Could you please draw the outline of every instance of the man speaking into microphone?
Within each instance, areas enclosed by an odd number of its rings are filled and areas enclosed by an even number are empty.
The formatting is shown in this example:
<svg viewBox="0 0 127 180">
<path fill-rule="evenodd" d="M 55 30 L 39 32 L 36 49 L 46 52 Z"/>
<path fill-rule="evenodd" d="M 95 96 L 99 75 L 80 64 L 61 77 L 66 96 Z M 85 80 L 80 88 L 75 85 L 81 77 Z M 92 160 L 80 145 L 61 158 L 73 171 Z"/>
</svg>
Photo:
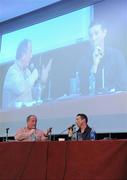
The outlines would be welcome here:
<svg viewBox="0 0 127 180">
<path fill-rule="evenodd" d="M 113 47 L 109 47 L 109 46 L 106 41 L 106 38 L 108 34 L 108 31 L 106 27 L 103 22 L 98 22 L 92 21 L 89 27 L 89 39 L 88 48 L 82 61 L 80 61 L 79 68 L 79 73 L 81 81 L 81 86 L 82 84 L 81 90 L 83 94 L 93 94 L 91 95 L 98 94 L 102 93 L 101 94 L 119 91 L 126 91 L 127 89 L 127 64 L 123 55 L 120 51 L 120 50 Z"/>
<path fill-rule="evenodd" d="M 48 135 L 51 131 L 51 128 L 50 128 L 45 132 L 37 128 L 37 117 L 34 115 L 29 115 L 27 118 L 26 123 L 27 121 L 26 127 L 22 128 L 17 131 L 15 136 L 15 140 L 20 141 L 43 141 L 47 140 Z"/>
<path fill-rule="evenodd" d="M 92 62 L 90 63 L 92 63 L 90 71 L 89 84 L 89 94 L 92 91 L 93 94 L 103 93 L 107 93 L 118 91 L 122 91 L 127 90 L 127 65 L 125 61 L 124 57 L 120 51 L 118 49 L 110 47 L 105 42 L 108 31 L 104 24 L 95 22 L 94 22 L 90 24 L 89 31 L 90 41 L 92 48 L 93 52 L 92 53 L 92 59 L 91 57 Z M 94 81 L 96 82 L 91 82 L 91 77 L 91 76 L 94 76 L 94 78 L 92 78 L 92 81 L 96 80 Z M 92 88 L 95 88 L 95 91 L 94 89 L 92 90 Z"/>
<path fill-rule="evenodd" d="M 68 137 L 72 137 L 74 133 L 76 133 L 77 137 L 77 140 L 94 140 L 96 139 L 96 135 L 95 131 L 91 128 L 89 127 L 88 122 L 88 118 L 86 114 L 81 113 L 76 115 L 76 121 L 75 119 L 76 123 L 76 124 L 78 128 L 78 130 L 76 132 L 73 132 L 73 127 L 76 125 L 74 124 L 68 128 Z"/>
</svg>

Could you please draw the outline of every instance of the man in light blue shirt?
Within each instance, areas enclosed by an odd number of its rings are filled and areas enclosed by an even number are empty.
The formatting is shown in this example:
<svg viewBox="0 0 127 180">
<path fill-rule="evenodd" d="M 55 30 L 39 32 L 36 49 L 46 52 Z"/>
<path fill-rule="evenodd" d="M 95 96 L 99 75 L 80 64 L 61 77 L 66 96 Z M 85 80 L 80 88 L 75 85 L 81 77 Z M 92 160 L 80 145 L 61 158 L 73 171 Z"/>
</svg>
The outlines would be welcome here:
<svg viewBox="0 0 127 180">
<path fill-rule="evenodd" d="M 32 87 L 33 87 L 35 82 L 38 78 L 38 72 L 36 68 L 31 72 L 28 67 L 30 63 L 32 56 L 32 44 L 30 40 L 26 39 L 19 44 L 19 45 L 17 49 L 16 56 L 16 60 L 14 64 L 9 68 L 5 77 L 3 89 L 3 108 L 5 109 L 17 107 L 20 107 L 29 103 L 32 103 Z"/>
</svg>

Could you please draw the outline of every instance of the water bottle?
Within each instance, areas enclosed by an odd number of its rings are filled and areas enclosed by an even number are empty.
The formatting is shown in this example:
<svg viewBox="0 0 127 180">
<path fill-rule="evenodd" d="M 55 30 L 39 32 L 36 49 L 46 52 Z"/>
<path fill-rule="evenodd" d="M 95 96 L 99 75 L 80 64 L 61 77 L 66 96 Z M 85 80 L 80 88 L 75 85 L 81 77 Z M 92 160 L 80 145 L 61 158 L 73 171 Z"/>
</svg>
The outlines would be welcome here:
<svg viewBox="0 0 127 180">
<path fill-rule="evenodd" d="M 72 139 L 73 140 L 77 140 L 77 135 L 76 126 L 73 127 L 73 132 L 71 140 Z"/>
<path fill-rule="evenodd" d="M 80 94 L 80 82 L 79 73 L 77 71 L 75 75 L 76 83 L 76 94 Z"/>
<path fill-rule="evenodd" d="M 70 95 L 74 95 L 77 94 L 77 83 L 76 78 L 71 78 L 70 81 Z"/>
<path fill-rule="evenodd" d="M 42 93 L 41 95 L 42 91 L 42 88 L 40 83 L 38 83 L 38 88 L 37 86 L 38 93 L 37 91 L 38 95 L 37 93 L 38 97 L 37 95 L 37 101 L 40 102 L 41 102 L 41 97 Z"/>
<path fill-rule="evenodd" d="M 77 139 L 78 141 L 82 141 L 83 139 L 83 134 L 81 132 L 77 132 Z"/>
<path fill-rule="evenodd" d="M 94 95 L 95 93 L 95 74 L 94 73 L 90 73 L 89 80 L 89 93 L 90 95 Z"/>
<path fill-rule="evenodd" d="M 37 103 L 42 103 L 42 86 L 39 80 L 38 80 L 35 85 L 34 90 L 34 96 Z"/>
<path fill-rule="evenodd" d="M 94 129 L 95 128 L 92 128 L 90 134 L 90 138 L 91 140 L 95 140 L 96 138 L 96 133 Z"/>
</svg>

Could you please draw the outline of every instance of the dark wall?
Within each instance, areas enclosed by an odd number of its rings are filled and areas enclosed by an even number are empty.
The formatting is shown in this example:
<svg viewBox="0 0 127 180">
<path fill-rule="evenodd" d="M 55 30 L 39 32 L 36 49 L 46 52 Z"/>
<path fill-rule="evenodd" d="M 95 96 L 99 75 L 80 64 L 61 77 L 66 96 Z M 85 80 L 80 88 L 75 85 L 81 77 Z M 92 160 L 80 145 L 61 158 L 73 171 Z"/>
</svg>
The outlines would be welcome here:
<svg viewBox="0 0 127 180">
<path fill-rule="evenodd" d="M 101 22 L 104 23 L 104 24 L 107 29 L 107 33 L 106 42 L 108 46 L 111 46 L 119 49 L 123 53 L 127 60 L 127 57 L 127 20 L 127 1 L 125 0 L 106 0 L 102 2 L 104 3 L 99 3 L 95 5 L 94 11 L 94 15 L 95 21 Z"/>
<path fill-rule="evenodd" d="M 17 30 L 18 29 L 26 27 L 34 24 L 48 20 L 67 13 L 72 12 L 75 10 L 82 9 L 80 8 L 86 7 L 90 5 L 95 4 L 99 2 L 103 1 L 105 0 L 77 0 L 63 0 L 61 1 L 56 3 L 32 12 L 26 14 L 12 19 L 4 22 L 0 23 L 0 33 L 6 33 Z"/>
</svg>

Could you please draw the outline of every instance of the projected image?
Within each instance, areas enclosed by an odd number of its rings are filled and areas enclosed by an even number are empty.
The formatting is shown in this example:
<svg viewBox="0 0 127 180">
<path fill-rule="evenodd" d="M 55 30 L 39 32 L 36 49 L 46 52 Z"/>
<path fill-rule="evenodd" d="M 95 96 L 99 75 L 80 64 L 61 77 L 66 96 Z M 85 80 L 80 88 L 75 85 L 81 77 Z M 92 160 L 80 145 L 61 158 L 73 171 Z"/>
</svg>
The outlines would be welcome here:
<svg viewBox="0 0 127 180">
<path fill-rule="evenodd" d="M 84 94 L 86 91 L 90 95 L 95 95 L 100 94 L 111 93 L 121 91 L 126 91 L 127 89 L 127 64 L 123 54 L 118 49 L 108 46 L 110 45 L 107 46 L 105 42 L 108 35 L 108 31 L 106 27 L 100 22 L 96 22 L 92 21 L 89 27 L 89 39 L 90 45 L 89 49 L 84 57 L 84 58 L 80 64 L 79 71 L 81 75 L 82 79 L 81 85 L 82 83 L 83 87 L 86 81 L 86 89 L 84 89 Z"/>
<path fill-rule="evenodd" d="M 2 108 L 6 110 L 16 108 L 27 107 L 49 101 L 58 99 L 67 98 L 73 93 L 77 93 L 76 90 L 77 86 L 73 83 L 73 88 L 70 92 L 70 79 L 71 75 L 75 70 L 71 64 L 74 64 L 73 59 L 73 54 L 71 58 L 69 50 L 70 51 L 71 46 L 73 48 L 78 44 L 83 41 L 88 39 L 88 27 L 90 23 L 91 19 L 91 14 L 92 8 L 88 7 L 50 20 L 13 32 L 3 35 L 2 40 L 1 53 L 0 60 L 0 64 L 5 66 L 5 73 L 3 79 L 2 86 Z M 78 26 L 73 20 L 73 17 L 78 22 Z M 85 25 L 84 23 L 84 19 L 86 19 Z M 13 39 L 13 47 L 11 44 Z M 70 64 L 72 67 L 70 69 Z"/>
<path fill-rule="evenodd" d="M 17 49 L 16 56 L 16 60 L 13 65 L 9 68 L 5 77 L 3 89 L 3 108 L 21 107 L 26 106 L 30 106 L 34 104 L 34 100 L 36 100 L 36 102 L 42 102 L 41 97 L 41 92 L 43 84 L 47 81 L 49 70 L 50 72 L 52 61 L 51 59 L 45 67 L 43 64 L 42 70 L 40 75 L 38 71 L 34 66 L 34 64 L 30 64 L 32 56 L 32 43 L 29 39 L 24 39 L 19 45 Z"/>
<path fill-rule="evenodd" d="M 91 6 L 44 22 L 3 35 L 2 40 L 0 63 L 3 70 L 1 81 L 1 109 L 6 110 L 15 108 L 28 107 L 42 104 L 44 103 L 77 98 L 82 96 L 87 97 L 108 94 L 112 94 L 127 90 L 127 62 L 124 49 L 125 42 L 121 35 L 124 34 L 123 24 L 120 24 L 121 28 L 120 33 L 117 31 L 115 36 L 119 36 L 119 40 L 117 40 L 115 46 L 113 43 L 113 38 L 110 31 L 115 32 L 115 27 L 110 27 L 111 22 L 106 21 L 104 17 L 98 18 L 98 13 L 100 15 L 97 10 L 98 6 Z M 122 19 L 124 17 L 120 16 L 118 17 Z"/>
</svg>

